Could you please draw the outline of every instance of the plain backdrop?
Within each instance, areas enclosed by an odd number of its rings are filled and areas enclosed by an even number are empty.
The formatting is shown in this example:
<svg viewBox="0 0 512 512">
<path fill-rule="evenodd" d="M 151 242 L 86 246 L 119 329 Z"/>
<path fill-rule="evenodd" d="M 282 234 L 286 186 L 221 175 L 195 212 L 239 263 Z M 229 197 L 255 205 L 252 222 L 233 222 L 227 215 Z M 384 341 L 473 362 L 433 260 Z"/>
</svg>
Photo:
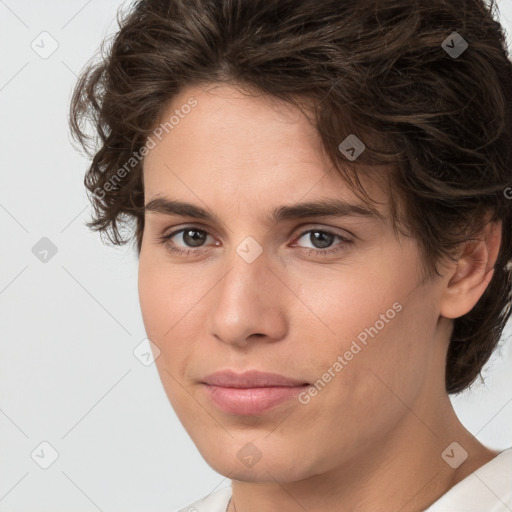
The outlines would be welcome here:
<svg viewBox="0 0 512 512">
<path fill-rule="evenodd" d="M 116 30 L 116 10 L 124 4 L 116 0 L 62 1 L 0 0 L 1 65 L 0 70 L 0 131 L 1 151 L 0 216 L 2 239 L 0 282 L 0 512 L 63 512 L 67 511 L 152 512 L 172 511 L 230 483 L 214 471 L 202 459 L 168 403 L 154 365 L 145 366 L 134 354 L 145 336 L 137 295 L 137 258 L 130 247 L 114 248 L 106 245 L 83 224 L 89 217 L 89 207 L 82 180 L 89 162 L 71 146 L 67 118 L 71 90 L 81 69 L 98 49 L 102 38 Z M 485 382 L 453 399 L 456 410 L 467 429 L 494 450 L 512 446 L 512 343 L 506 342 L 484 370 Z M 502 0 L 500 4 L 502 24 L 512 34 L 512 0 Z"/>
</svg>

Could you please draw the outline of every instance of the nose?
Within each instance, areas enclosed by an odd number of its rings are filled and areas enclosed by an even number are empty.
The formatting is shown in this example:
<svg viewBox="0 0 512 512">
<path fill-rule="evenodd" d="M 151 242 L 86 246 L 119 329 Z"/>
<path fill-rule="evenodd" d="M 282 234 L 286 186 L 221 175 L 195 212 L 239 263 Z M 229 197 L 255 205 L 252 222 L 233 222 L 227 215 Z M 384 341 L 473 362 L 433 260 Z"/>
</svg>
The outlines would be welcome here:
<svg viewBox="0 0 512 512">
<path fill-rule="evenodd" d="M 213 306 L 211 311 L 210 324 L 211 335 L 224 343 L 239 347 L 245 347 L 256 341 L 269 343 L 281 340 L 286 336 L 288 326 L 287 317 L 287 301 L 291 292 L 283 285 L 281 280 L 285 278 L 282 267 L 277 268 L 268 261 L 265 252 L 261 253 L 254 261 L 248 262 L 234 250 L 223 277 L 215 288 L 211 298 Z M 280 279 L 276 277 L 277 272 L 281 274 Z"/>
</svg>

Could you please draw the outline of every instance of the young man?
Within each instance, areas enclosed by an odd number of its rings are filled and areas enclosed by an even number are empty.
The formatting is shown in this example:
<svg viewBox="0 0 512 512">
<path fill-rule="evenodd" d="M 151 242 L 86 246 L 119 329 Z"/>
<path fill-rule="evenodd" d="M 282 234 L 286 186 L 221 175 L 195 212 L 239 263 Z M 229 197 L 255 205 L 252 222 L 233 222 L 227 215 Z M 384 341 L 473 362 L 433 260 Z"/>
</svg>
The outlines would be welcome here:
<svg viewBox="0 0 512 512">
<path fill-rule="evenodd" d="M 198 512 L 351 511 L 512 511 L 512 448 L 498 453 L 481 444 L 457 419 L 448 395 L 469 388 L 496 347 L 510 314 L 512 239 L 512 71 L 501 27 L 481 0 L 377 1 L 284 0 L 140 1 L 122 21 L 110 53 L 83 73 L 73 97 L 71 124 L 75 135 L 86 146 L 82 120 L 92 118 L 102 141 L 85 179 L 97 214 L 89 225 L 123 244 L 119 223 L 133 218 L 139 259 L 139 293 L 145 328 L 155 350 L 158 372 L 174 410 L 206 461 L 233 484 L 184 509 Z"/>
</svg>

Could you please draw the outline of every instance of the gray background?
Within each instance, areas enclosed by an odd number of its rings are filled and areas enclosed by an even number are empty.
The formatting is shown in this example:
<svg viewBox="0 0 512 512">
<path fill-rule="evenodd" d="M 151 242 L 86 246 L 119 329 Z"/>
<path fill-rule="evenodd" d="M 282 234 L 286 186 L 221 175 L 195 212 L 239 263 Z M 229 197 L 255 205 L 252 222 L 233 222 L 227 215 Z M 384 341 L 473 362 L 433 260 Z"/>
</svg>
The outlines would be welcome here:
<svg viewBox="0 0 512 512">
<path fill-rule="evenodd" d="M 83 226 L 90 212 L 82 181 L 88 161 L 71 147 L 67 124 L 68 101 L 78 73 L 97 50 L 102 39 L 116 29 L 115 14 L 121 3 L 113 0 L 63 1 L 0 0 L 0 34 L 2 62 L 0 68 L 1 148 L 0 216 L 3 248 L 0 275 L 0 511 L 113 511 L 172 511 L 230 482 L 213 471 L 201 458 L 167 401 L 154 365 L 145 366 L 132 353 L 145 337 L 137 296 L 137 259 L 130 247 L 114 248 L 102 244 L 100 237 Z M 483 442 L 496 450 L 512 446 L 512 345 L 507 341 L 485 369 L 486 382 L 453 400 L 462 423 Z M 512 0 L 500 1 L 501 22 L 512 34 Z M 58 252 L 44 254 L 49 241 Z M 40 467 L 51 463 L 54 449 L 59 457 L 46 469 Z M 58 48 L 49 56 L 43 54 L 57 44 Z"/>
</svg>

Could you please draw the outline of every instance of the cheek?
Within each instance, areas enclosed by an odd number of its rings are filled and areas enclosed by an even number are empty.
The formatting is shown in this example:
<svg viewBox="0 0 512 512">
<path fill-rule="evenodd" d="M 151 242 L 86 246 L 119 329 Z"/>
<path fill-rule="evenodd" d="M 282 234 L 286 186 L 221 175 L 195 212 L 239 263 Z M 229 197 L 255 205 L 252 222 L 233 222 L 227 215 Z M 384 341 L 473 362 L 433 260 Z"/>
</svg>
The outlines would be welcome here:
<svg viewBox="0 0 512 512">
<path fill-rule="evenodd" d="M 300 295 L 307 308 L 306 313 L 310 321 L 306 322 L 310 329 L 315 328 L 320 335 L 330 341 L 338 343 L 351 340 L 378 321 L 380 326 L 380 315 L 391 309 L 388 316 L 396 316 L 393 306 L 406 292 L 400 279 L 372 269 L 360 269 L 352 267 L 344 267 L 337 269 L 322 268 L 317 272 L 301 273 Z"/>
<path fill-rule="evenodd" d="M 201 332 L 204 322 L 197 318 L 201 310 L 201 305 L 207 298 L 208 289 L 214 286 L 203 276 L 197 275 L 198 271 L 190 270 L 184 265 L 171 265 L 151 256 L 146 257 L 142 253 L 139 262 L 138 285 L 139 299 L 144 326 L 148 337 L 160 349 L 160 355 L 155 361 L 167 391 L 177 385 L 175 380 L 166 375 L 164 369 L 182 384 L 187 378 L 187 367 L 191 361 L 197 360 L 201 348 L 200 343 L 204 336 Z"/>
<path fill-rule="evenodd" d="M 183 346 L 175 335 L 180 326 L 180 322 L 186 317 L 187 309 L 180 296 L 180 289 L 182 283 L 168 274 L 164 266 L 157 264 L 149 259 L 141 256 L 139 264 L 138 283 L 139 302 L 144 325 L 147 336 L 160 350 L 160 354 L 155 362 L 164 383 L 167 379 L 164 369 L 174 375 L 178 374 L 177 365 L 180 358 L 179 353 Z"/>
<path fill-rule="evenodd" d="M 400 267 L 384 261 L 387 272 L 381 271 L 382 264 L 372 266 L 370 258 L 366 268 L 344 268 L 335 272 L 331 269 L 322 269 L 320 273 L 305 275 L 301 287 L 301 295 L 309 310 L 303 320 L 301 332 L 309 331 L 308 340 L 321 339 L 321 351 L 316 350 L 313 359 L 317 361 L 316 369 L 318 378 L 338 361 L 338 356 L 343 357 L 343 370 L 337 365 L 339 376 L 342 372 L 346 377 L 337 380 L 342 389 L 351 389 L 352 394 L 364 382 L 363 390 L 369 384 L 368 379 L 374 380 L 380 377 L 391 386 L 399 388 L 410 384 L 410 394 L 416 393 L 412 388 L 421 386 L 423 368 L 432 355 L 432 343 L 435 336 L 435 308 L 429 297 L 429 290 L 418 285 L 419 278 L 413 260 L 408 264 L 406 260 Z"/>
<path fill-rule="evenodd" d="M 193 345 L 190 341 L 197 337 L 187 322 L 191 306 L 184 299 L 182 290 L 184 286 L 190 287 L 190 282 L 185 276 L 170 273 L 169 269 L 148 257 L 143 257 L 142 252 L 139 261 L 138 284 L 139 299 L 144 326 L 147 336 L 159 349 L 160 353 L 155 362 L 164 389 L 174 409 L 180 417 L 191 407 L 189 397 L 182 392 L 182 387 L 186 380 L 185 371 Z"/>
<path fill-rule="evenodd" d="M 190 272 L 179 266 L 173 266 L 162 262 L 160 258 L 152 255 L 146 255 L 141 251 L 138 273 L 138 286 L 139 300 L 144 323 L 147 333 L 160 340 L 171 338 L 176 326 L 182 322 L 204 294 L 203 286 L 204 280 L 199 279 Z"/>
<path fill-rule="evenodd" d="M 152 265 L 141 259 L 139 264 L 138 285 L 139 300 L 144 324 L 148 337 L 156 342 L 169 327 L 170 320 L 169 315 L 168 304 L 172 297 L 172 289 L 168 288 L 167 284 L 164 279 L 158 277 L 158 273 Z"/>
</svg>

